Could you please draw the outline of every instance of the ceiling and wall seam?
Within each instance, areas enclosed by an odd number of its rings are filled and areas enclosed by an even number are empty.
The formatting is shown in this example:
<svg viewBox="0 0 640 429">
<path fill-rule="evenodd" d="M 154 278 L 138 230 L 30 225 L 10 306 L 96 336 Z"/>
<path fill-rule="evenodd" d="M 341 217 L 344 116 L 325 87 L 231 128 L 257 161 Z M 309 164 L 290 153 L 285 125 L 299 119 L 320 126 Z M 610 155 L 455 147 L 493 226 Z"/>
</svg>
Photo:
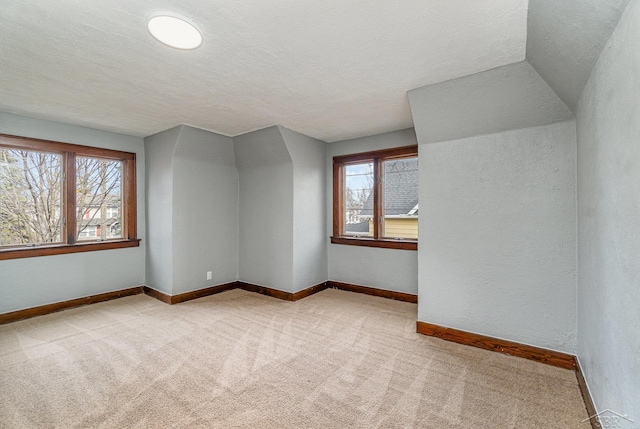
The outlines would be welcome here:
<svg viewBox="0 0 640 429">
<path fill-rule="evenodd" d="M 88 4 L 80 9 L 64 4 L 55 6 L 36 0 L 3 0 L 0 7 L 0 37 L 4 71 L 0 77 L 0 110 L 137 136 L 153 135 L 180 122 L 231 137 L 275 123 L 322 141 L 336 141 L 411 127 L 411 115 L 405 94 L 408 89 L 461 76 L 520 60 L 525 57 L 527 0 L 493 0 L 489 2 L 438 2 L 409 0 L 400 4 L 382 2 L 373 7 L 360 2 L 266 2 L 259 0 L 228 2 L 216 8 L 197 0 L 185 0 L 173 6 L 195 21 L 205 38 L 201 48 L 184 52 L 163 46 L 147 33 L 146 20 L 154 7 L 146 2 L 112 1 L 109 8 Z"/>
</svg>

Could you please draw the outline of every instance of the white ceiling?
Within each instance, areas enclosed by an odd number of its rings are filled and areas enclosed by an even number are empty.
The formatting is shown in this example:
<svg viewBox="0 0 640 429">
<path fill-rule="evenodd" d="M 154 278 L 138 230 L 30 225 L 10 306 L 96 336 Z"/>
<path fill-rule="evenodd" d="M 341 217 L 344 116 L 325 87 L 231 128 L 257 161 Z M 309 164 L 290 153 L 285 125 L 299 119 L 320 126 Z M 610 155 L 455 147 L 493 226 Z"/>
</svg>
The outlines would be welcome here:
<svg viewBox="0 0 640 429">
<path fill-rule="evenodd" d="M 523 61 L 475 74 L 409 91 L 408 95 L 414 120 L 415 133 L 420 143 L 429 143 L 446 141 L 553 123 L 572 118 L 572 112 L 538 73 L 530 63 Z"/>
<path fill-rule="evenodd" d="M 0 0 L 0 110 L 144 137 L 183 123 L 231 136 L 277 124 L 328 142 L 411 127 L 412 121 L 406 93 L 409 89 L 453 79 L 525 59 L 528 0 L 371 0 L 367 1 L 313 0 L 186 0 L 179 1 Z M 146 31 L 146 19 L 159 11 L 171 11 L 193 20 L 204 34 L 203 46 L 195 51 L 180 51 L 160 45 Z"/>
<path fill-rule="evenodd" d="M 529 6 L 527 46 L 527 59 L 557 94 L 571 109 L 575 108 L 601 51 L 610 37 L 629 1 L 624 0 L 530 0 Z"/>
</svg>

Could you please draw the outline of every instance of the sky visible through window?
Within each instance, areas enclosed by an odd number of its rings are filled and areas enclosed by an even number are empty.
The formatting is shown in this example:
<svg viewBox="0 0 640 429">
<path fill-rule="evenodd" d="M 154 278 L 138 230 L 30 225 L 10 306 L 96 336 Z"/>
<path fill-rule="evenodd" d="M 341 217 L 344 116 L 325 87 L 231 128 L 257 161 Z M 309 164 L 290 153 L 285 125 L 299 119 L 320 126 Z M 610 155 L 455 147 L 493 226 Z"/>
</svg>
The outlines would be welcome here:
<svg viewBox="0 0 640 429">
<path fill-rule="evenodd" d="M 62 156 L 58 154 L 14 149 L 6 149 L 0 148 L 0 246 L 5 246 L 44 243 L 56 243 L 61 241 L 62 225 Z"/>
<path fill-rule="evenodd" d="M 373 163 L 369 162 L 367 163 L 347 165 L 345 168 L 345 193 L 344 197 L 345 205 L 345 230 L 347 234 L 360 235 L 370 235 L 368 220 L 361 218 L 361 212 L 373 189 Z"/>
</svg>

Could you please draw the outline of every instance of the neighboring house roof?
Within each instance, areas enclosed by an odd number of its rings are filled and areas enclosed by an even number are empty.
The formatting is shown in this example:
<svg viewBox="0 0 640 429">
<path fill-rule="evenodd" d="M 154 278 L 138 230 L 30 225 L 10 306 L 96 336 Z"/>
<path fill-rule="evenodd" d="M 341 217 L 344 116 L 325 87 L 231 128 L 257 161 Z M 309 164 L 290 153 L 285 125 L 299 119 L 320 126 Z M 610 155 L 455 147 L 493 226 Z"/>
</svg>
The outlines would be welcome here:
<svg viewBox="0 0 640 429">
<path fill-rule="evenodd" d="M 390 161 L 385 162 L 384 182 L 385 216 L 410 215 L 417 216 L 418 212 L 417 208 L 418 202 L 418 158 L 409 158 Z M 360 217 L 373 217 L 373 193 L 371 193 L 360 213 Z"/>
<path fill-rule="evenodd" d="M 369 232 L 369 221 L 366 221 L 355 224 L 346 225 L 346 231 L 352 233 L 356 233 L 360 232 L 367 233 Z"/>
</svg>

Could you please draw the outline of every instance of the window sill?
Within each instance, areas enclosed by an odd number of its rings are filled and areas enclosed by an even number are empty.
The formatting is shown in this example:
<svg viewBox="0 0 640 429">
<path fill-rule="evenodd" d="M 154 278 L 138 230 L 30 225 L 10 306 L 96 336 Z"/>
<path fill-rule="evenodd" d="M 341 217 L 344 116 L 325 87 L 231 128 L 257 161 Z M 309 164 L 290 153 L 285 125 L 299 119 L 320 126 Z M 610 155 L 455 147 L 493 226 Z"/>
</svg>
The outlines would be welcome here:
<svg viewBox="0 0 640 429">
<path fill-rule="evenodd" d="M 414 240 L 405 240 L 383 239 L 364 238 L 346 237 L 331 237 L 331 243 L 338 244 L 382 248 L 408 250 L 418 250 L 418 242 Z"/>
<path fill-rule="evenodd" d="M 4 260 L 25 258 L 54 255 L 88 252 L 93 251 L 138 247 L 141 239 L 130 239 L 128 240 L 121 240 L 67 244 L 52 245 L 48 246 L 26 247 L 6 249 L 0 250 L 0 260 Z"/>
</svg>

